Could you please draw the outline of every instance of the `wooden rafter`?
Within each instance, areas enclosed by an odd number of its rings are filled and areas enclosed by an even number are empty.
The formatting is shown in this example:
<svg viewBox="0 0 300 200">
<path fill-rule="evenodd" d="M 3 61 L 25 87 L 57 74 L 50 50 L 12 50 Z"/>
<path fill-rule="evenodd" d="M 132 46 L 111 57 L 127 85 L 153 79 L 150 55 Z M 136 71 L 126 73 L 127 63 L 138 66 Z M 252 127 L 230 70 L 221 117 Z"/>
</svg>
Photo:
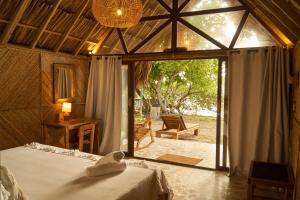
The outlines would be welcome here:
<svg viewBox="0 0 300 200">
<path fill-rule="evenodd" d="M 136 34 L 137 37 L 141 32 L 142 32 L 146 25 L 146 23 L 144 23 L 141 28 L 140 28 Z M 155 13 L 159 7 L 159 4 L 157 4 L 153 10 L 152 9 L 151 15 Z M 158 19 L 157 21 L 153 27 L 154 30 L 155 28 L 159 22 Z M 125 36 L 126 34 L 126 33 L 131 29 L 127 28 L 124 33 Z M 118 41 L 114 47 L 115 49 L 116 45 L 117 47 L 120 41 Z M 146 0 L 145 5 L 150 1 L 151 0 Z M 131 43 L 130 43 L 128 44 L 126 45 L 129 46 L 130 46 Z M 131 42 L 133 42 L 132 40 Z"/>
<path fill-rule="evenodd" d="M 20 23 L 18 23 L 17 26 L 24 28 L 26 28 L 34 30 L 38 30 L 39 28 L 39 27 L 31 25 Z M 58 36 L 62 36 L 63 34 L 63 33 L 55 31 L 49 30 L 47 30 L 47 29 L 43 32 L 46 33 L 52 34 Z M 83 40 L 81 39 L 83 38 L 79 38 L 74 36 L 69 35 L 68 38 L 79 41 Z M 10 22 L 8 20 L 0 19 L 0 22 L 6 23 Z M 87 43 L 96 44 L 97 44 L 97 42 L 89 41 L 90 40 L 86 41 Z"/>
<path fill-rule="evenodd" d="M 158 0 L 156 1 L 160 3 L 159 4 L 163 6 L 167 11 L 171 13 L 172 11 L 172 9 L 162 0 Z"/>
<path fill-rule="evenodd" d="M 128 55 L 128 50 L 123 36 L 121 31 L 118 27 L 117 31 L 119 38 L 121 42 L 121 44 L 126 55 L 127 53 Z"/>
<path fill-rule="evenodd" d="M 179 12 L 183 10 L 185 7 L 190 1 L 191 0 L 185 0 L 180 6 L 178 9 Z"/>
<path fill-rule="evenodd" d="M 140 22 L 147 21 L 158 20 L 163 19 L 167 19 L 171 18 L 171 14 L 165 14 L 163 15 L 149 16 L 142 17 L 140 21 Z"/>
<path fill-rule="evenodd" d="M 89 38 L 93 33 L 96 28 L 99 24 L 100 23 L 95 23 L 91 30 L 90 30 L 86 33 L 84 37 L 81 41 L 80 43 L 76 48 L 74 52 L 74 54 L 76 57 L 84 45 L 88 40 Z"/>
<path fill-rule="evenodd" d="M 52 18 L 57 10 L 62 1 L 63 0 L 56 0 L 51 11 L 49 15 L 37 31 L 33 40 L 30 45 L 30 48 L 35 48 L 35 47 L 37 44 L 44 31 L 45 31 Z"/>
<path fill-rule="evenodd" d="M 300 17 L 300 10 L 293 6 L 295 4 L 291 4 L 291 2 L 285 1 L 272 1 L 275 6 L 279 9 L 283 11 L 288 18 L 296 25 L 294 26 L 300 27 L 299 21 Z M 300 1 L 299 4 L 300 6 Z"/>
<path fill-rule="evenodd" d="M 114 28 L 112 28 L 108 30 L 106 34 L 103 38 L 103 40 L 100 39 L 100 40 L 95 46 L 93 50 L 93 52 L 97 53 L 99 50 L 100 49 L 104 46 L 105 43 L 109 38 L 113 32 L 114 30 Z"/>
<path fill-rule="evenodd" d="M 221 8 L 205 10 L 195 11 L 187 12 L 183 12 L 179 13 L 180 18 L 181 17 L 192 16 L 202 15 L 211 14 L 221 13 L 237 11 L 247 10 L 247 7 L 245 6 L 238 6 L 234 7 L 231 7 Z"/>
<path fill-rule="evenodd" d="M 67 27 L 66 31 L 63 35 L 63 36 L 58 43 L 59 44 L 55 47 L 54 51 L 57 52 L 59 51 L 65 41 L 75 25 L 76 25 L 77 22 L 88 5 L 90 1 L 91 0 L 86 0 L 83 4 L 79 11 L 80 12 L 77 12 L 72 23 L 70 23 L 69 27 Z"/>
<path fill-rule="evenodd" d="M 161 25 L 153 32 L 141 42 L 134 48 L 130 51 L 130 53 L 134 53 L 143 46 L 156 35 L 170 23 L 171 23 L 171 19 L 170 19 Z"/>
<path fill-rule="evenodd" d="M 234 47 L 239 36 L 246 22 L 250 12 L 248 9 L 244 14 L 238 27 L 232 40 L 229 47 L 230 49 L 234 48 Z"/>
<path fill-rule="evenodd" d="M 217 46 L 222 49 L 227 49 L 227 47 L 222 44 L 207 34 L 196 27 L 185 20 L 181 18 L 179 18 L 178 21 L 187 27 L 195 32 L 209 41 Z"/>
<path fill-rule="evenodd" d="M 171 21 L 172 19 L 172 33 L 171 48 L 173 52 L 175 52 L 177 48 L 177 36 L 178 26 L 177 22 L 178 18 L 178 0 L 173 0 L 173 7 L 171 15 L 172 13 Z"/>
<path fill-rule="evenodd" d="M 1 44 L 5 44 L 8 43 L 9 40 L 17 25 L 21 19 L 25 11 L 29 4 L 30 4 L 31 0 L 22 0 L 16 11 L 15 11 L 13 15 L 6 26 L 0 38 L 0 42 Z"/>
<path fill-rule="evenodd" d="M 256 12 L 257 12 L 257 9 L 255 10 L 247 0 L 240 0 L 238 1 L 249 9 L 252 16 L 254 16 L 257 21 L 261 23 L 261 24 L 268 32 L 272 34 L 274 38 L 275 38 L 283 45 L 287 45 L 287 43 L 291 41 L 288 40 L 294 40 L 294 38 L 289 31 L 283 29 L 283 30 L 287 35 L 287 39 L 286 37 L 277 26 L 278 26 L 277 21 L 276 24 L 275 24 L 265 17 L 263 21 L 262 16 L 259 17 Z M 268 23 L 266 22 L 264 21 L 268 21 Z M 290 45 L 289 43 L 288 45 Z M 282 36 L 279 36 L 280 35 Z"/>
</svg>

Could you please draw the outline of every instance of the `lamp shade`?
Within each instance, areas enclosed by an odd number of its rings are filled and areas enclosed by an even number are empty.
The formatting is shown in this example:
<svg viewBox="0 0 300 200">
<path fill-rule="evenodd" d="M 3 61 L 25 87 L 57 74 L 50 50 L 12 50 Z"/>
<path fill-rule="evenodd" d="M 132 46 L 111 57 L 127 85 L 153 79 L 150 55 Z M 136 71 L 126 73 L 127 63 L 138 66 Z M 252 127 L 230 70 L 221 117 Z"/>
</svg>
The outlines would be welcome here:
<svg viewBox="0 0 300 200">
<path fill-rule="evenodd" d="M 71 112 L 72 104 L 67 102 L 64 102 L 62 105 L 62 112 L 69 113 Z"/>
<path fill-rule="evenodd" d="M 92 10 L 93 14 L 97 21 L 99 21 L 103 26 L 121 28 L 128 28 L 133 26 L 137 24 L 142 16 L 143 8 L 143 6 L 140 0 L 93 0 L 92 6 Z"/>
</svg>

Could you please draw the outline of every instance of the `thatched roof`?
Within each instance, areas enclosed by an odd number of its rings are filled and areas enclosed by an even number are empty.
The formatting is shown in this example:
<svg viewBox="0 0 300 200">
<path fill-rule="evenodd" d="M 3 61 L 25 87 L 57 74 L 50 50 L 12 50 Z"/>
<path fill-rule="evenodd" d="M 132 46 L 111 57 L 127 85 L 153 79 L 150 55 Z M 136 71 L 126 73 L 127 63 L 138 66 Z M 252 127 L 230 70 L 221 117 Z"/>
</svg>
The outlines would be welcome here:
<svg viewBox="0 0 300 200">
<path fill-rule="evenodd" d="M 146 38 L 151 36 L 155 30 L 163 26 L 164 30 L 156 36 L 156 40 L 160 38 L 171 38 L 172 26 L 170 22 L 174 19 L 169 8 L 172 8 L 172 0 L 142 0 L 144 7 L 143 20 L 135 27 L 128 29 L 121 30 L 113 29 L 101 26 L 94 18 L 91 12 L 91 0 L 0 0 L 0 44 L 13 44 L 33 48 L 47 49 L 56 52 L 64 52 L 76 55 L 80 54 L 87 55 L 92 50 L 102 49 L 97 52 L 106 53 L 123 53 L 131 52 L 138 45 L 136 52 L 142 51 L 146 48 L 151 49 L 155 40 L 149 40 L 146 45 L 139 45 Z M 240 0 L 242 1 L 227 0 L 228 3 L 238 2 L 238 6 L 244 6 L 242 11 L 248 11 L 276 38 L 281 42 L 288 45 L 296 43 L 300 35 L 300 9 L 299 1 L 287 0 L 276 1 L 254 0 Z M 178 5 L 185 4 L 188 6 L 194 6 L 197 0 L 178 0 Z M 154 20 L 154 16 L 161 16 L 159 20 Z M 168 48 L 171 41 L 164 42 Z M 152 20 L 146 18 L 152 16 Z M 218 46 L 218 42 L 214 44 Z"/>
</svg>

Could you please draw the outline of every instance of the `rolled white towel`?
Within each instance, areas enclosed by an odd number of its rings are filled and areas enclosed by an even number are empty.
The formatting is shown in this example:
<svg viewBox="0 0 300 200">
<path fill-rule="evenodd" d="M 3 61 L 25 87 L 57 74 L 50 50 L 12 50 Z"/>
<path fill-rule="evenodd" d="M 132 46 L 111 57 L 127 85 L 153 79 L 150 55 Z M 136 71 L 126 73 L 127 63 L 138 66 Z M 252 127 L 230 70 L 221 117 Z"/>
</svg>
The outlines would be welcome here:
<svg viewBox="0 0 300 200">
<path fill-rule="evenodd" d="M 87 168 L 86 171 L 87 176 L 99 176 L 114 173 L 120 172 L 124 171 L 127 167 L 125 160 L 120 162 L 110 163 L 98 165 L 96 164 L 93 166 Z"/>
<path fill-rule="evenodd" d="M 15 178 L 13 174 L 7 167 L 3 166 L 0 165 L 0 171 L 1 183 L 4 187 L 9 193 L 10 194 L 8 200 L 28 200 L 28 198 L 24 193 L 19 187 Z"/>
<path fill-rule="evenodd" d="M 117 163 L 121 161 L 125 156 L 125 154 L 121 151 L 115 151 L 113 152 L 112 152 L 104 156 L 100 159 L 97 161 L 95 165 L 102 165 L 110 163 Z"/>
</svg>

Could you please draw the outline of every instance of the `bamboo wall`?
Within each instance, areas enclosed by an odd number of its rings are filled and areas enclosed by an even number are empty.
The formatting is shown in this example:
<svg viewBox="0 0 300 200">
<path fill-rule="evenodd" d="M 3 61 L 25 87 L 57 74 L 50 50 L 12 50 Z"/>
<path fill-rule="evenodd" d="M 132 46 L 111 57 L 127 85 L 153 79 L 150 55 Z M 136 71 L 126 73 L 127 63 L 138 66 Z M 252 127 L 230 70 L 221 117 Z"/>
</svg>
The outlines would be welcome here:
<svg viewBox="0 0 300 200">
<path fill-rule="evenodd" d="M 22 48 L 17 48 L 0 46 L 0 150 L 19 146 L 34 141 L 43 142 L 42 124 L 44 120 L 54 120 L 56 112 L 60 112 L 60 104 L 53 104 L 53 84 L 52 80 L 53 74 L 53 63 L 61 63 L 74 64 L 76 68 L 76 99 L 74 103 L 72 114 L 73 117 L 81 117 L 83 116 L 89 67 L 87 58 L 76 58 L 72 56 L 67 56 L 63 55 L 30 50 Z"/>
<path fill-rule="evenodd" d="M 291 147 L 290 151 L 291 151 L 290 155 L 291 155 L 290 159 L 293 169 L 296 180 L 295 185 L 295 198 L 296 200 L 300 200 L 300 85 L 296 86 L 293 86 L 293 102 L 295 103 L 294 107 L 295 109 L 293 115 L 291 142 Z M 298 44 L 295 49 L 294 54 L 294 74 L 300 71 L 300 42 L 299 40 Z"/>
</svg>

